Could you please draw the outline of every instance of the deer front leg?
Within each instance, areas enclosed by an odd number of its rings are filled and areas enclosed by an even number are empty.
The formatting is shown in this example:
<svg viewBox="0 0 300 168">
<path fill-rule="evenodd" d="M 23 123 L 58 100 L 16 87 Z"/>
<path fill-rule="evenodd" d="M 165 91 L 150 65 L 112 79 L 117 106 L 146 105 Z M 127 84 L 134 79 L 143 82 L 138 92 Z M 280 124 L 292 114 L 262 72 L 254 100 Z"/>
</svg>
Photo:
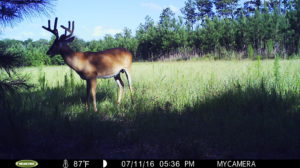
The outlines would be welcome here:
<svg viewBox="0 0 300 168">
<path fill-rule="evenodd" d="M 88 112 L 89 108 L 89 104 L 91 89 L 91 81 L 90 80 L 86 80 L 86 90 L 87 88 L 86 92 L 87 90 L 86 99 L 86 109 Z"/>
<path fill-rule="evenodd" d="M 115 80 L 118 85 L 119 89 L 118 97 L 117 104 L 120 104 L 121 102 L 122 97 L 124 90 L 124 84 L 120 76 L 120 74 L 119 74 L 113 78 L 115 79 Z"/>
<path fill-rule="evenodd" d="M 93 103 L 94 111 L 97 112 L 98 110 L 97 111 L 96 100 L 96 91 L 97 83 L 97 79 L 96 78 L 94 79 L 89 80 L 91 81 L 91 92 Z"/>
<path fill-rule="evenodd" d="M 87 82 L 87 88 L 86 103 L 86 108 L 88 111 L 89 107 L 89 103 L 90 97 L 92 94 L 92 96 L 94 111 L 97 112 L 96 101 L 96 89 L 97 83 L 96 79 L 88 79 L 86 80 Z"/>
</svg>

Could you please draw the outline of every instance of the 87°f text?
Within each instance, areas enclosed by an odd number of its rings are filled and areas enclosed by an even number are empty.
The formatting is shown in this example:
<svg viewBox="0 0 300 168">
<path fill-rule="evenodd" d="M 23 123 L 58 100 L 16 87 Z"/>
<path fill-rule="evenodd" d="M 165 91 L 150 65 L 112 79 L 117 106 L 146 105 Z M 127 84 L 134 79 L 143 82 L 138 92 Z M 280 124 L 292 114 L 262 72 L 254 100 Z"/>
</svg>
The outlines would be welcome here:
<svg viewBox="0 0 300 168">
<path fill-rule="evenodd" d="M 78 168 L 82 167 L 86 168 L 89 164 L 89 161 L 85 160 L 74 160 L 73 163 L 73 167 L 75 168 L 79 167 Z"/>
</svg>

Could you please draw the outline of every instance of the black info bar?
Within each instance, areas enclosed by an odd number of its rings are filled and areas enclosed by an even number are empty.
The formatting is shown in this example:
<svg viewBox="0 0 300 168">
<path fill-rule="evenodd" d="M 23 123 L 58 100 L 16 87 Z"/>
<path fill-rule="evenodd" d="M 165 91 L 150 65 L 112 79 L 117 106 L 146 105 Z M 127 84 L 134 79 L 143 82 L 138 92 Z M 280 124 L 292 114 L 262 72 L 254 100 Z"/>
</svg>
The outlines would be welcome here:
<svg viewBox="0 0 300 168">
<path fill-rule="evenodd" d="M 158 159 L 152 160 L 121 160 L 99 159 L 72 159 L 50 160 L 21 159 L 19 160 L 0 160 L 0 167 L 9 168 L 202 168 L 200 167 L 209 168 L 229 168 L 240 167 L 244 168 L 259 167 L 271 167 L 275 166 L 284 167 L 293 167 L 300 164 L 300 160 L 156 160 Z"/>
</svg>

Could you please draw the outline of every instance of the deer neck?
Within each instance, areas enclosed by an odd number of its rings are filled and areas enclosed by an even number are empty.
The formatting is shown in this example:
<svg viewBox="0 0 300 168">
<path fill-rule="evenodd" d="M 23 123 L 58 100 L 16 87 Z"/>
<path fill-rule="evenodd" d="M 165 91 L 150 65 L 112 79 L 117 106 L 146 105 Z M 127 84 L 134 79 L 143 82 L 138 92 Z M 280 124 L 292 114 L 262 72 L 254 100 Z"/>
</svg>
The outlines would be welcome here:
<svg viewBox="0 0 300 168">
<path fill-rule="evenodd" d="M 69 66 L 76 71 L 80 71 L 80 68 L 76 62 L 77 58 L 76 60 L 77 55 L 76 57 L 76 52 L 75 52 L 68 46 L 64 46 L 60 49 L 60 53 L 63 58 L 65 63 Z"/>
</svg>

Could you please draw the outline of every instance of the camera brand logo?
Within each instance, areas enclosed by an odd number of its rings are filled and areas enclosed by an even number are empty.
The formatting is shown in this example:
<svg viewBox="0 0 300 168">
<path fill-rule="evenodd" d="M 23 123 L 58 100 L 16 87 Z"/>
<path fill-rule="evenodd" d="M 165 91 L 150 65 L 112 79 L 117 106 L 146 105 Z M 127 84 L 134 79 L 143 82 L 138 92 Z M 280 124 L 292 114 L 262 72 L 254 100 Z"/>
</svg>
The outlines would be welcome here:
<svg viewBox="0 0 300 168">
<path fill-rule="evenodd" d="M 25 168 L 29 168 L 36 167 L 38 164 L 39 163 L 33 160 L 19 160 L 21 161 L 17 161 L 16 164 L 17 167 Z"/>
</svg>

